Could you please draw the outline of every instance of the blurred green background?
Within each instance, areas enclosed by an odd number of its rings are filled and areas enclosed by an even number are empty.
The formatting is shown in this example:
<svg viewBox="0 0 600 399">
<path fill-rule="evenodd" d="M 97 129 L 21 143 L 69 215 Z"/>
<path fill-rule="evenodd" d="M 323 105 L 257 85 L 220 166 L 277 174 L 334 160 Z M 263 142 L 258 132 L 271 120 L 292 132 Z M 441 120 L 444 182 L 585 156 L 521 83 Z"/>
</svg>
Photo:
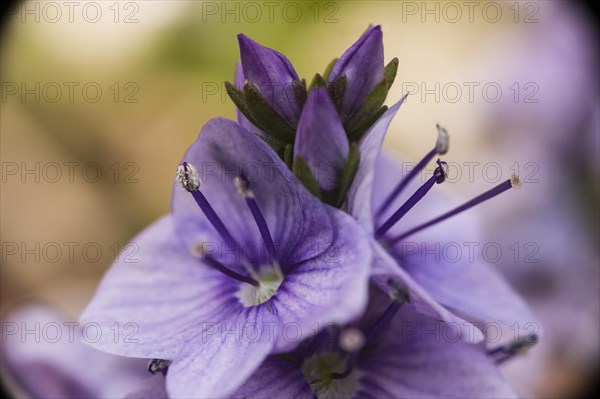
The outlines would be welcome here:
<svg viewBox="0 0 600 399">
<path fill-rule="evenodd" d="M 76 318 L 119 250 L 134 256 L 127 240 L 169 209 L 169 198 L 177 163 L 206 121 L 219 115 L 235 119 L 235 108 L 224 92 L 223 82 L 232 79 L 239 56 L 236 35 L 242 32 L 265 45 L 283 52 L 307 81 L 347 48 L 371 24 L 383 25 L 386 62 L 396 55 L 400 60 L 398 75 L 388 98 L 388 105 L 408 91 L 414 92 L 392 123 L 385 148 L 400 159 L 416 162 L 431 148 L 437 121 L 451 133 L 451 150 L 446 159 L 455 163 L 455 179 L 443 189 L 466 198 L 492 186 L 497 170 L 505 178 L 517 170 L 525 184 L 520 192 L 479 210 L 485 232 L 482 242 L 500 243 L 507 255 L 493 265 L 523 294 L 545 326 L 545 337 L 538 346 L 503 369 L 524 396 L 561 397 L 583 391 L 598 367 L 599 308 L 598 245 L 599 112 L 597 35 L 594 17 L 576 3 L 556 1 L 436 2 L 395 1 L 297 2 L 175 1 L 26 2 L 15 5 L 3 29 L 1 53 L 1 235 L 2 239 L 1 308 L 4 312 L 24 299 L 35 298 L 51 303 Z M 516 242 L 522 253 L 516 258 L 508 248 Z"/>
</svg>

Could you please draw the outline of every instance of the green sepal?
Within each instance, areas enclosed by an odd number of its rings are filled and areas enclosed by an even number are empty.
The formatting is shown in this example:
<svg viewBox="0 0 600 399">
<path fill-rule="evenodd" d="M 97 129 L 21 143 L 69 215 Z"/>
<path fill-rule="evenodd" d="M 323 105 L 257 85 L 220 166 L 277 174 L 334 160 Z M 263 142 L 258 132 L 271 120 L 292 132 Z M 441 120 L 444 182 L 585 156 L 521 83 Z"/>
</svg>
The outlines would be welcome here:
<svg viewBox="0 0 600 399">
<path fill-rule="evenodd" d="M 255 135 L 258 137 L 270 146 L 273 150 L 279 154 L 282 159 L 283 159 L 284 152 L 286 147 L 286 144 L 279 141 L 275 139 L 258 134 Z"/>
<path fill-rule="evenodd" d="M 324 80 L 327 81 L 329 80 L 329 77 L 334 67 L 338 60 L 338 58 L 335 58 L 329 63 L 324 72 L 323 77 Z"/>
<path fill-rule="evenodd" d="M 347 79 L 345 75 L 342 75 L 335 79 L 329 84 L 328 89 L 329 94 L 331 98 L 335 105 L 337 111 L 341 114 L 343 104 L 343 100 L 346 88 L 347 83 Z"/>
<path fill-rule="evenodd" d="M 248 108 L 247 105 L 244 93 L 240 90 L 234 85 L 227 81 L 225 83 L 226 90 L 229 96 L 237 107 L 248 120 L 258 128 L 264 131 L 264 127 L 255 119 L 253 115 Z"/>
<path fill-rule="evenodd" d="M 317 181 L 305 160 L 300 156 L 296 156 L 294 160 L 292 170 L 294 174 L 303 185 L 315 196 L 320 199 L 322 198 L 321 191 L 320 187 Z"/>
<path fill-rule="evenodd" d="M 300 82 L 300 80 L 296 80 L 292 81 L 292 87 L 294 91 L 295 97 L 300 109 L 302 109 L 306 100 L 307 96 L 307 91 L 306 82 L 303 78 Z"/>
<path fill-rule="evenodd" d="M 313 88 L 318 87 L 327 87 L 327 83 L 325 79 L 319 74 L 317 72 L 313 78 L 309 86 L 308 92 L 309 91 L 310 92 Z"/>
<path fill-rule="evenodd" d="M 368 119 L 364 121 L 361 125 L 357 126 L 354 130 L 348 133 L 348 137 L 351 142 L 358 142 L 373 124 L 388 110 L 388 106 L 382 106 L 379 110 Z"/>
<path fill-rule="evenodd" d="M 284 162 L 288 167 L 288 168 L 292 169 L 293 165 L 293 150 L 294 152 L 293 144 L 286 144 L 284 150 L 284 154 L 283 158 Z"/>
<path fill-rule="evenodd" d="M 271 135 L 280 141 L 287 143 L 293 143 L 295 135 L 295 130 L 287 124 L 287 122 L 276 112 L 262 95 L 256 86 L 251 82 L 246 82 L 244 89 L 244 94 L 247 107 L 256 121 L 260 124 L 262 130 Z"/>
<path fill-rule="evenodd" d="M 350 143 L 349 153 L 337 188 L 337 198 L 336 207 L 341 208 L 345 201 L 349 189 L 359 168 L 360 160 L 360 152 L 357 143 Z"/>
<path fill-rule="evenodd" d="M 368 122 L 374 123 L 377 120 L 372 117 L 377 114 L 382 114 L 381 108 L 394 81 L 396 76 L 399 62 L 397 58 L 393 58 L 384 69 L 384 78 L 374 88 L 356 112 L 349 120 L 344 123 L 345 128 L 348 136 L 358 140 L 370 126 Z"/>
</svg>

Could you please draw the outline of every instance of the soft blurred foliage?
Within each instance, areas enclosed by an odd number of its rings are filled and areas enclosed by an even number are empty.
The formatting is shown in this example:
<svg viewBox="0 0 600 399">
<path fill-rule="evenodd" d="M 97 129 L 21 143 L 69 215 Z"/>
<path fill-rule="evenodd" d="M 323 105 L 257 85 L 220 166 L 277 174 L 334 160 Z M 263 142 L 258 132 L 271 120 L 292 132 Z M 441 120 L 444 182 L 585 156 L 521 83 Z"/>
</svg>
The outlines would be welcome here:
<svg viewBox="0 0 600 399">
<path fill-rule="evenodd" d="M 387 62 L 396 55 L 400 60 L 398 76 L 388 98 L 388 105 L 408 90 L 415 90 L 392 124 L 386 143 L 388 151 L 414 163 L 432 147 L 437 121 L 451 133 L 451 152 L 445 157 L 456 164 L 461 175 L 442 189 L 467 198 L 492 186 L 494 170 L 483 166 L 496 161 L 505 179 L 516 169 L 524 182 L 522 190 L 509 193 L 478 209 L 487 235 L 473 240 L 500 243 L 506 254 L 494 266 L 522 293 L 544 324 L 544 336 L 538 346 L 503 368 L 522 394 L 540 397 L 562 397 L 582 391 L 598 365 L 600 327 L 598 230 L 599 176 L 599 112 L 597 34 L 594 18 L 575 2 L 543 1 L 466 3 L 391 1 L 306 2 L 212 2 L 178 1 L 95 1 L 101 15 L 86 2 L 78 2 L 71 15 L 63 2 L 57 2 L 61 17 L 45 2 L 28 1 L 15 7 L 3 31 L 1 53 L 1 229 L 2 243 L 1 298 L 4 311 L 24 299 L 35 298 L 56 305 L 76 318 L 119 249 L 124 247 L 134 234 L 167 211 L 176 165 L 205 122 L 214 116 L 236 117 L 234 108 L 221 83 L 232 79 L 238 56 L 236 34 L 241 32 L 287 55 L 303 78 L 310 80 L 372 24 L 382 24 Z M 516 242 L 522 251 L 515 260 L 509 247 Z M 479 162 L 469 179 L 468 162 Z M 97 86 L 103 91 L 95 102 Z"/>
</svg>

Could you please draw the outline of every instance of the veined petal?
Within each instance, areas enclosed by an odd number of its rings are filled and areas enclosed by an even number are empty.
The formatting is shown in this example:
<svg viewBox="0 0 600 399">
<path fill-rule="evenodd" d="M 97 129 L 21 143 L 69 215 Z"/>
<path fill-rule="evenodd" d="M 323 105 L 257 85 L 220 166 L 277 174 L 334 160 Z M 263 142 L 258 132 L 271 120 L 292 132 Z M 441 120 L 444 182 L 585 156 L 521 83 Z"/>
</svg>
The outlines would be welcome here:
<svg viewBox="0 0 600 399">
<path fill-rule="evenodd" d="M 323 237 L 321 228 L 315 229 L 313 234 L 307 236 L 305 250 L 311 257 L 290 267 L 279 290 L 273 299 L 272 306 L 284 331 L 278 338 L 276 345 L 277 352 L 289 350 L 298 345 L 301 340 L 308 338 L 331 323 L 346 323 L 358 317 L 365 308 L 368 297 L 368 286 L 371 255 L 367 236 L 351 217 L 341 212 L 334 211 L 327 219 L 322 220 L 323 226 L 332 226 L 335 237 Z"/>
<path fill-rule="evenodd" d="M 292 81 L 299 79 L 297 74 L 289 60 L 282 54 L 276 51 L 263 46 L 241 33 L 238 37 L 242 65 L 245 78 L 257 85 L 262 94 L 280 116 L 284 118 L 292 128 L 296 128 L 300 114 L 300 107 L 296 100 L 295 94 L 292 85 Z"/>
<path fill-rule="evenodd" d="M 101 328 L 97 342 L 89 342 L 101 350 L 125 356 L 174 360 L 187 342 L 202 331 L 203 323 L 220 321 L 235 309 L 235 296 L 239 283 L 208 267 L 178 242 L 171 217 L 163 217 L 132 240 L 138 252 L 130 257 L 122 255 L 104 277 L 94 297 L 79 319 L 83 324 Z"/>
<path fill-rule="evenodd" d="M 79 398 L 122 397 L 133 387 L 143 383 L 148 376 L 145 359 L 134 359 L 116 356 L 98 351 L 84 344 L 86 339 L 93 339 L 95 335 L 91 327 L 86 334 L 86 326 L 78 323 L 69 321 L 57 311 L 43 304 L 33 303 L 24 305 L 8 313 L 7 317 L 2 320 L 2 347 L 0 352 L 3 375 L 8 388 L 15 388 L 15 396 L 36 397 Z"/>
<path fill-rule="evenodd" d="M 417 314 L 409 308 L 403 307 L 399 312 L 377 346 L 359 359 L 358 367 L 361 372 L 358 397 L 375 398 L 395 398 L 399 397 L 422 398 L 515 398 L 516 396 L 502 377 L 493 360 L 486 353 L 483 345 L 469 345 L 456 338 L 456 334 L 444 324 Z"/>
<path fill-rule="evenodd" d="M 363 137 L 359 145 L 361 156 L 360 164 L 357 172 L 348 194 L 348 213 L 355 217 L 362 226 L 370 232 L 374 232 L 373 221 L 373 212 L 371 203 L 374 195 L 373 187 L 377 162 L 380 154 L 382 144 L 389 125 L 406 97 L 405 96 L 382 115 Z"/>
<path fill-rule="evenodd" d="M 230 395 L 231 398 L 257 398 L 286 399 L 296 398 L 301 399 L 313 399 L 314 395 L 306 382 L 298 364 L 294 362 L 275 356 L 271 356 L 265 360 L 261 366 L 252 375 L 237 391 Z"/>
<path fill-rule="evenodd" d="M 301 156 L 308 165 L 321 188 L 325 190 L 334 190 L 339 181 L 349 152 L 348 140 L 342 123 L 326 89 L 322 88 L 314 88 L 309 94 L 300 119 L 295 140 L 294 152 L 296 156 Z"/>
<path fill-rule="evenodd" d="M 274 338 L 269 326 L 276 323 L 275 319 L 272 314 L 262 311 L 255 307 L 250 307 L 225 320 L 221 323 L 217 323 L 188 344 L 186 348 L 177 359 L 171 365 L 167 374 L 167 391 L 170 398 L 202 398 L 225 397 L 238 388 L 257 369 L 273 348 Z"/>
<path fill-rule="evenodd" d="M 233 179 L 241 173 L 245 175 L 258 205 L 267 223 L 275 245 L 276 256 L 282 267 L 304 260 L 303 246 L 307 244 L 306 235 L 328 218 L 329 211 L 325 205 L 307 191 L 270 147 L 255 135 L 249 133 L 236 123 L 218 117 L 208 122 L 198 138 L 185 154 L 183 160 L 195 165 L 200 176 L 200 189 L 204 194 L 240 246 L 244 254 L 258 264 L 270 263 L 265 250 L 256 255 L 256 250 L 264 247 L 260 232 L 244 199 L 236 189 Z M 224 248 L 221 240 L 194 200 L 191 194 L 175 184 L 172 198 L 172 211 L 178 234 L 190 249 L 201 243 L 212 242 L 223 248 L 223 263 L 235 268 L 235 257 Z M 322 240 L 328 235 L 332 239 L 333 233 L 331 227 L 323 227 Z"/>
<path fill-rule="evenodd" d="M 384 75 L 384 55 L 381 26 L 370 27 L 349 49 L 347 49 L 337 62 L 333 68 L 329 77 L 328 82 L 330 83 L 340 76 L 345 75 L 347 79 L 342 114 L 343 118 L 350 116 L 356 111 L 369 94 L 376 84 L 382 80 Z"/>
</svg>

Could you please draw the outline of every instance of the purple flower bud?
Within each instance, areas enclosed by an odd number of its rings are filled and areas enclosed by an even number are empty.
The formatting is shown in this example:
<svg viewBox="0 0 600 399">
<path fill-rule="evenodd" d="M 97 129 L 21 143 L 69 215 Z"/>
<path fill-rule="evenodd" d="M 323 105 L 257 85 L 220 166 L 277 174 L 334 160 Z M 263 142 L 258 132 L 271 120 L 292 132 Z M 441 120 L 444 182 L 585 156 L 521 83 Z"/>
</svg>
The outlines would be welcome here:
<svg viewBox="0 0 600 399">
<path fill-rule="evenodd" d="M 259 44 L 243 34 L 239 34 L 238 38 L 240 49 L 243 76 L 258 87 L 261 93 L 273 108 L 291 127 L 296 128 L 301 110 L 294 93 L 292 82 L 300 79 L 289 60 L 282 54 Z"/>
<path fill-rule="evenodd" d="M 333 68 L 328 81 L 329 84 L 338 77 L 345 75 L 347 80 L 341 115 L 344 121 L 355 112 L 373 89 L 384 77 L 384 57 L 381 27 L 379 25 L 370 28 L 342 55 Z"/>
</svg>

